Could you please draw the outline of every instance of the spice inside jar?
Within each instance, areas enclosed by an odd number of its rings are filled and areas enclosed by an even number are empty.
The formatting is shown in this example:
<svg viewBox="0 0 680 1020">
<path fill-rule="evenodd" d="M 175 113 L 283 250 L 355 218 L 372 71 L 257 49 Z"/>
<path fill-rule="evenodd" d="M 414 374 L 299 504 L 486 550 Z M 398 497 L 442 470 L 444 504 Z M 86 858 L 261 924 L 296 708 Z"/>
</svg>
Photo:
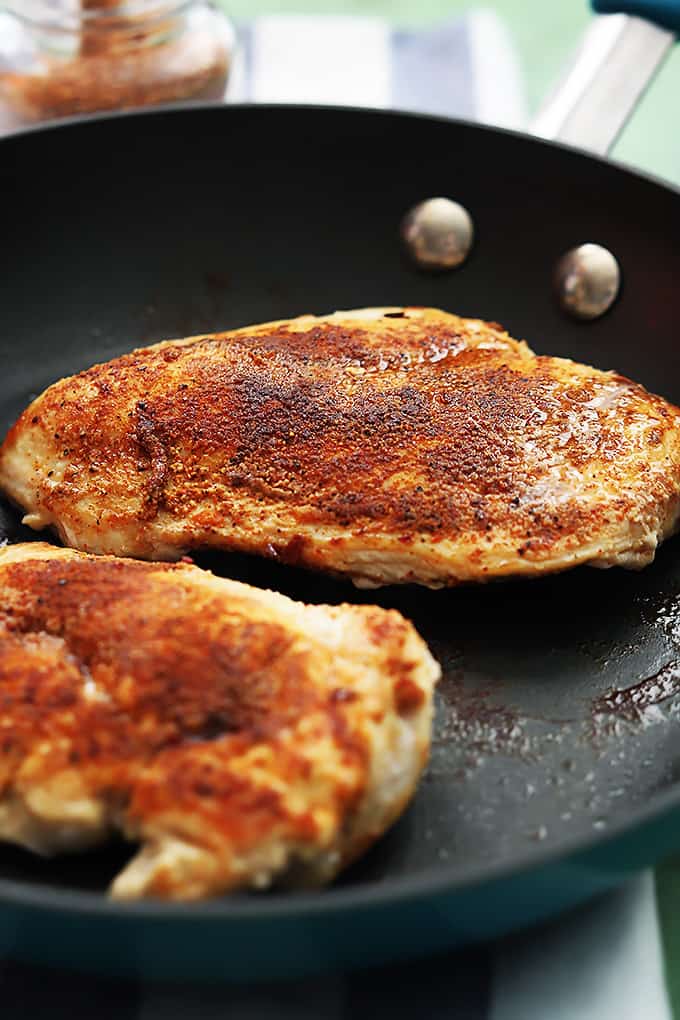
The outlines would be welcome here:
<svg viewBox="0 0 680 1020">
<path fill-rule="evenodd" d="M 0 28 L 0 126 L 11 128 L 67 116 L 177 102 L 223 98 L 234 48 L 234 33 L 228 20 L 212 4 L 198 0 L 171 3 L 147 0 L 121 4 L 120 0 L 23 0 L 2 6 L 4 23 Z"/>
</svg>

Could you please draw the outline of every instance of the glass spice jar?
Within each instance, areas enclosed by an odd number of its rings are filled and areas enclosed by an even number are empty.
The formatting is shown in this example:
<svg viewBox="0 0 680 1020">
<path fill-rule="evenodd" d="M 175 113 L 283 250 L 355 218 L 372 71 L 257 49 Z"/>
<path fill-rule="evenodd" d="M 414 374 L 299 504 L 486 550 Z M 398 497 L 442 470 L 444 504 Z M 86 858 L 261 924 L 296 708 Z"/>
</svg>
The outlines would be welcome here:
<svg viewBox="0 0 680 1020">
<path fill-rule="evenodd" d="M 0 2 L 0 128 L 8 130 L 62 117 L 170 103 L 224 98 L 236 36 L 228 19 L 208 0 L 128 0 L 17 0 Z"/>
</svg>

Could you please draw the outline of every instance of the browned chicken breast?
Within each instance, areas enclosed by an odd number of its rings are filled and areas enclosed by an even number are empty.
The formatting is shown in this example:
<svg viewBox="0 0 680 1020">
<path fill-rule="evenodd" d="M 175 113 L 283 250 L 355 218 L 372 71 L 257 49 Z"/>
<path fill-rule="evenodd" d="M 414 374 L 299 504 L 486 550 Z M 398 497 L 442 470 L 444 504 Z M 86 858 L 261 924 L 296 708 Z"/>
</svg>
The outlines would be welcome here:
<svg viewBox="0 0 680 1020">
<path fill-rule="evenodd" d="M 31 404 L 10 433 L 0 453 L 0 486 L 26 510 L 26 522 L 36 528 L 54 526 L 65 543 L 87 551 L 170 560 L 199 545 L 244 550 L 348 576 L 358 585 L 416 582 L 434 587 L 510 575 L 533 575 L 583 564 L 641 567 L 652 560 L 657 544 L 676 528 L 680 511 L 680 411 L 625 378 L 562 359 L 537 356 L 497 326 L 424 308 L 366 310 L 297 319 L 154 345 L 57 383 Z"/>
<path fill-rule="evenodd" d="M 242 887 L 264 887 L 279 878 L 293 884 L 324 883 L 376 840 L 406 807 L 429 752 L 433 688 L 440 670 L 412 626 L 397 613 L 373 607 L 300 605 L 281 595 L 215 577 L 191 565 L 159 565 L 87 555 L 33 543 L 0 549 L 0 837 L 47 855 L 96 843 L 118 829 L 142 848 L 112 884 L 112 896 L 193 899 Z"/>
</svg>

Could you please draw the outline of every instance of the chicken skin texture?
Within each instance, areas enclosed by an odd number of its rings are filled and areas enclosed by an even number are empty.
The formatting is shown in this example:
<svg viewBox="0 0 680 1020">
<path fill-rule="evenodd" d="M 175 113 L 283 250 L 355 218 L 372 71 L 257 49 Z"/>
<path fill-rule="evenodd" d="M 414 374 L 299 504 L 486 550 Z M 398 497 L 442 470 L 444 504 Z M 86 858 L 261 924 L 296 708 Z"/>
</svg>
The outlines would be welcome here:
<svg viewBox="0 0 680 1020">
<path fill-rule="evenodd" d="M 363 587 L 412 582 L 434 587 L 560 571 L 578 565 L 640 567 L 652 561 L 657 545 L 676 529 L 680 513 L 680 410 L 624 377 L 559 358 L 536 355 L 497 325 L 424 308 L 379 308 L 299 318 L 159 344 L 133 352 L 54 384 L 31 404 L 8 435 L 0 452 L 0 488 L 24 509 L 29 526 L 55 528 L 65 544 L 83 551 L 170 561 L 199 546 L 244 551 L 344 576 Z"/>
<path fill-rule="evenodd" d="M 294 887 L 324 884 L 371 845 L 399 816 L 412 796 L 429 753 L 433 694 L 440 669 L 412 626 L 399 613 L 370 606 L 301 605 L 281 595 L 217 577 L 194 566 L 94 556 L 35 542 L 0 549 L 0 839 L 49 855 L 99 844 L 116 832 L 141 846 L 110 887 L 113 898 L 199 899 L 243 888 L 264 888 L 275 882 Z"/>
</svg>

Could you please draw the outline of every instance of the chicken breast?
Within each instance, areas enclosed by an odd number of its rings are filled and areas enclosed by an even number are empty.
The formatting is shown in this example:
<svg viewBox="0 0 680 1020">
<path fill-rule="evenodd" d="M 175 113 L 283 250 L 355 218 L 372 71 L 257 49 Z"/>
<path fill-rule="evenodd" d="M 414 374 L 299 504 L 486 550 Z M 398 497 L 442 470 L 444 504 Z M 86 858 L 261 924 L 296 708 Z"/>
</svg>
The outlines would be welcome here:
<svg viewBox="0 0 680 1020">
<path fill-rule="evenodd" d="M 142 847 L 110 887 L 115 898 L 195 899 L 243 887 L 264 887 L 276 880 L 295 885 L 324 883 L 379 838 L 410 800 L 429 751 L 433 690 L 440 670 L 412 626 L 397 613 L 369 606 L 304 606 L 283 596 L 219 578 L 190 565 L 160 565 L 88 555 L 31 543 L 0 550 L 0 837 L 46 855 L 99 843 L 117 829 Z"/>
<path fill-rule="evenodd" d="M 680 510 L 680 410 L 621 376 L 557 358 L 538 357 L 496 325 L 427 309 L 372 309 L 270 323 L 219 334 L 157 344 L 58 382 L 32 403 L 9 434 L 0 453 L 0 486 L 26 510 L 26 523 L 36 528 L 53 526 L 66 544 L 90 552 L 171 560 L 200 545 L 247 551 L 347 576 L 361 587 L 413 581 L 434 587 L 511 575 L 534 575 L 580 565 L 641 567 L 652 560 L 657 544 L 677 527 Z"/>
</svg>

